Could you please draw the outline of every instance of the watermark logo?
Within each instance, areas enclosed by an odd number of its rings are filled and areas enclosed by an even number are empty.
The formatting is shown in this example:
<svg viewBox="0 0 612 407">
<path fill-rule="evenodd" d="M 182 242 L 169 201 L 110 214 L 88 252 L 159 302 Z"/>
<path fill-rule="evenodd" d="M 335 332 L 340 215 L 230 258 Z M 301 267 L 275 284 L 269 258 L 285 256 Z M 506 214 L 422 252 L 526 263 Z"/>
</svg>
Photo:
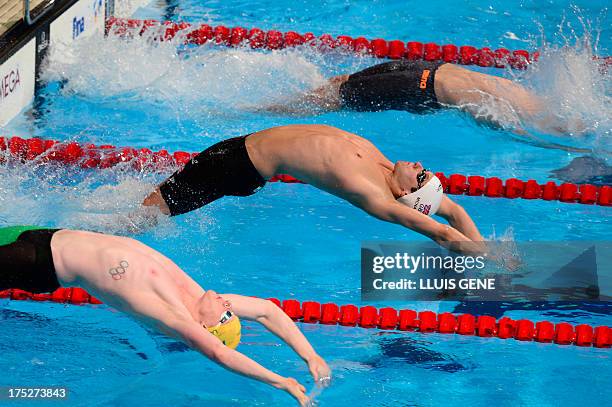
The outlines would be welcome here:
<svg viewBox="0 0 612 407">
<path fill-rule="evenodd" d="M 386 271 L 404 270 L 412 275 L 422 270 L 437 269 L 445 268 L 446 269 L 451 269 L 458 273 L 462 273 L 467 270 L 475 269 L 480 270 L 484 269 L 485 265 L 485 256 L 458 256 L 436 254 L 432 255 L 427 255 L 423 252 L 416 255 L 412 255 L 407 252 L 399 253 L 389 256 L 374 256 L 372 259 L 372 272 L 376 274 L 380 274 Z"/>
<path fill-rule="evenodd" d="M 579 242 L 486 242 L 482 248 L 482 253 L 467 255 L 453 253 L 431 242 L 363 242 L 361 250 L 362 301 L 394 300 L 403 301 L 436 301 L 441 300 L 464 301 L 492 301 L 515 302 L 546 301 L 612 301 L 612 281 L 606 272 L 612 269 L 612 242 Z M 601 277 L 597 271 L 603 271 Z"/>
</svg>

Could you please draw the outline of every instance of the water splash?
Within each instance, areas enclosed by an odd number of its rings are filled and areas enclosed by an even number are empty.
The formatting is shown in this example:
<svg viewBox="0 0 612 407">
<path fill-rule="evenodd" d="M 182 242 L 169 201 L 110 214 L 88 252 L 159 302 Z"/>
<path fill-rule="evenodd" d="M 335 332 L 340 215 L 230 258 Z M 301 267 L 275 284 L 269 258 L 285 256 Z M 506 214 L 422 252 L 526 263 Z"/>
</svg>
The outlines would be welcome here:
<svg viewBox="0 0 612 407">
<path fill-rule="evenodd" d="M 599 47 L 601 21 L 593 22 L 582 15 L 580 9 L 573 7 L 571 18 L 563 17 L 558 30 L 549 41 L 541 27 L 541 38 L 532 41 L 534 49 L 539 49 L 540 55 L 539 60 L 523 73 L 514 71 L 509 73 L 511 77 L 539 96 L 544 102 L 550 125 L 537 127 L 532 123 L 523 123 L 530 133 L 544 143 L 560 143 L 575 147 L 585 147 L 591 150 L 593 154 L 608 161 L 612 154 L 611 142 L 612 132 L 612 107 L 610 69 L 606 69 L 604 62 L 594 57 L 608 54 L 606 50 Z M 604 10 L 599 19 L 603 21 Z"/>
<path fill-rule="evenodd" d="M 151 1 L 145 0 L 114 0 L 114 5 L 113 16 L 121 18 L 129 18 L 133 15 L 134 11 L 140 7 L 144 6 Z"/>
<path fill-rule="evenodd" d="M 504 232 L 499 235 L 496 234 L 495 226 L 493 224 L 493 230 L 491 235 L 487 237 L 488 257 L 492 262 L 488 263 L 498 270 L 504 272 L 516 272 L 522 265 L 522 261 L 514 235 L 514 230 L 512 226 L 506 228 Z"/>
<path fill-rule="evenodd" d="M 22 164 L 10 161 L 0 166 L 0 223 L 10 225 L 23 224 L 91 230 L 116 234 L 130 233 L 130 224 L 126 223 L 135 215 L 138 216 L 142 200 L 153 188 L 156 184 L 155 176 L 116 168 L 104 170 L 83 171 L 63 166 L 55 166 L 50 164 L 40 165 L 33 163 Z M 160 233 L 166 233 L 172 223 L 165 217 L 160 217 Z"/>
<path fill-rule="evenodd" d="M 98 38 L 84 38 L 69 50 L 56 45 L 52 50 L 42 77 L 49 81 L 64 81 L 62 93 L 86 98 L 90 103 L 137 111 L 148 117 L 158 116 L 160 120 L 182 126 L 182 119 L 194 120 L 198 128 L 207 129 L 229 119 L 242 119 L 253 112 L 257 106 L 267 106 L 321 86 L 332 75 L 351 72 L 380 61 L 346 55 L 340 52 L 320 53 L 310 47 L 301 47 L 269 52 L 211 46 L 192 47 L 180 45 L 185 37 L 179 35 L 171 41 L 153 41 L 156 31 L 151 29 L 144 37 L 122 38 L 112 35 L 102 40 Z M 502 101 L 484 97 L 485 101 L 477 110 L 476 115 L 497 123 L 515 137 L 532 144 L 576 152 L 593 152 L 605 160 L 609 159 L 612 104 L 610 100 L 610 73 L 602 72 L 600 64 L 592 59 L 594 55 L 606 54 L 606 49 L 599 49 L 600 22 L 590 23 L 575 7 L 572 18 L 564 19 L 550 42 L 543 34 L 538 38 L 527 39 L 530 49 L 540 49 L 540 60 L 524 72 L 506 71 L 507 76 L 523 85 L 541 98 L 546 109 L 537 117 L 527 120 Z M 514 135 L 515 129 L 523 129 L 522 134 Z"/>
<path fill-rule="evenodd" d="M 143 109 L 153 106 L 176 114 L 192 116 L 204 114 L 231 115 L 246 107 L 264 104 L 270 100 L 298 93 L 323 84 L 325 79 L 318 66 L 297 50 L 290 49 L 271 53 L 254 52 L 244 49 L 231 49 L 215 47 L 181 47 L 179 37 L 172 41 L 158 42 L 146 37 L 131 39 L 110 36 L 102 40 L 95 38 L 86 38 L 75 43 L 73 48 L 67 52 L 64 47 L 58 46 L 51 50 L 42 78 L 47 81 L 58 81 L 67 80 L 62 90 L 63 94 L 76 94 L 93 99 L 100 103 L 144 104 Z"/>
<path fill-rule="evenodd" d="M 514 243 L 515 240 L 514 235 L 514 228 L 511 226 L 507 227 L 505 231 L 502 233 L 498 235 L 496 231 L 495 227 L 493 224 L 493 229 L 491 234 L 485 239 L 489 241 L 503 242 L 507 242 Z"/>
</svg>

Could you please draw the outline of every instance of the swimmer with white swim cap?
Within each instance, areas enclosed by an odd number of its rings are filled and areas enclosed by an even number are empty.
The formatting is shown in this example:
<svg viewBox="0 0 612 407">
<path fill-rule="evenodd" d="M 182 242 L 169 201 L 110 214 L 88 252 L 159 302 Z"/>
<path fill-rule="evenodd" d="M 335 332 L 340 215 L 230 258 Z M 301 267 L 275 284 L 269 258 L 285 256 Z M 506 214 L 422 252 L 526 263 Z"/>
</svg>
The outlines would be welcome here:
<svg viewBox="0 0 612 407">
<path fill-rule="evenodd" d="M 245 136 L 225 140 L 206 149 L 159 186 L 144 201 L 144 206 L 157 206 L 163 213 L 173 216 L 192 211 L 226 196 L 250 196 L 263 187 L 268 179 L 280 174 L 287 174 L 348 201 L 376 218 L 401 225 L 425 235 L 449 249 L 462 253 L 482 253 L 485 249 L 481 243 L 483 239 L 473 221 L 462 207 L 445 196 L 439 179 L 419 163 L 399 161 L 393 165 L 369 140 L 334 127 L 321 125 L 290 125 L 272 128 Z M 434 214 L 446 219 L 450 225 L 440 223 L 432 218 Z"/>
<path fill-rule="evenodd" d="M 437 176 L 433 175 L 428 179 L 427 178 L 428 171 L 424 169 L 416 176 L 417 182 L 417 188 L 413 191 L 397 198 L 399 202 L 426 215 L 432 215 L 436 214 L 444 196 L 442 183 Z"/>
<path fill-rule="evenodd" d="M 330 377 L 331 372 L 327 364 L 314 350 L 308 341 L 292 320 L 278 307 L 268 300 L 232 294 L 218 294 L 212 290 L 205 290 L 171 260 L 148 246 L 129 238 L 82 231 L 43 228 L 30 226 L 0 228 L 0 291 L 7 289 L 20 289 L 35 293 L 51 292 L 61 287 L 80 287 L 110 306 L 124 312 L 150 328 L 177 339 L 229 370 L 260 381 L 287 392 L 303 406 L 309 403 L 304 387 L 293 378 L 278 375 L 236 350 L 241 340 L 241 327 L 240 318 L 259 322 L 286 343 L 306 362 L 315 382 L 322 382 Z"/>
</svg>

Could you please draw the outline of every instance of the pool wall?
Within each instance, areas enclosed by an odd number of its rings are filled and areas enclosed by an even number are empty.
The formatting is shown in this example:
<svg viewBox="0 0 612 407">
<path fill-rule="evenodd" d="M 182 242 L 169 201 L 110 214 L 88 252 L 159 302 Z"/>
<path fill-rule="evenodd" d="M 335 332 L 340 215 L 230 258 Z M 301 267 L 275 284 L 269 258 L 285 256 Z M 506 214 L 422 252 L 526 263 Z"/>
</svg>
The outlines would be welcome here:
<svg viewBox="0 0 612 407">
<path fill-rule="evenodd" d="M 44 4 L 33 11 L 43 8 L 27 23 L 25 14 L 21 20 L 13 25 L 0 38 L 0 126 L 4 126 L 34 100 L 36 89 L 36 83 L 40 67 L 46 54 L 51 47 L 68 47 L 77 39 L 94 35 L 103 35 L 107 5 L 106 0 L 57 0 L 45 8 Z"/>
</svg>

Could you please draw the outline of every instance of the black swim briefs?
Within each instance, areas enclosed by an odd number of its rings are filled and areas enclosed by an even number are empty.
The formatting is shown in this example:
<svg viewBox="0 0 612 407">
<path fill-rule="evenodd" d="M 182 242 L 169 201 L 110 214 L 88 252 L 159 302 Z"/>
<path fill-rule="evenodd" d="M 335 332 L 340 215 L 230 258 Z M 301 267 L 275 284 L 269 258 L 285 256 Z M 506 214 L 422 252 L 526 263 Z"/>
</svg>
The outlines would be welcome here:
<svg viewBox="0 0 612 407">
<path fill-rule="evenodd" d="M 55 271 L 50 244 L 53 235 L 59 229 L 36 229 L 22 232 L 14 241 L 0 246 L 0 290 L 15 288 L 35 293 L 51 292 L 60 287 Z"/>
<path fill-rule="evenodd" d="M 399 60 L 373 66 L 349 76 L 348 80 L 340 86 L 340 95 L 343 105 L 348 108 L 359 111 L 404 110 L 414 113 L 425 113 L 434 109 L 440 108 L 434 89 L 436 70 L 445 62 L 433 62 L 418 60 Z"/>
<path fill-rule="evenodd" d="M 208 148 L 195 157 L 180 170 L 176 172 L 159 187 L 163 198 L 170 210 L 171 217 L 194 210 L 210 203 L 224 196 L 249 196 L 265 185 L 266 180 L 262 177 L 254 166 L 248 154 L 245 143 L 247 135 L 222 141 Z"/>
</svg>

